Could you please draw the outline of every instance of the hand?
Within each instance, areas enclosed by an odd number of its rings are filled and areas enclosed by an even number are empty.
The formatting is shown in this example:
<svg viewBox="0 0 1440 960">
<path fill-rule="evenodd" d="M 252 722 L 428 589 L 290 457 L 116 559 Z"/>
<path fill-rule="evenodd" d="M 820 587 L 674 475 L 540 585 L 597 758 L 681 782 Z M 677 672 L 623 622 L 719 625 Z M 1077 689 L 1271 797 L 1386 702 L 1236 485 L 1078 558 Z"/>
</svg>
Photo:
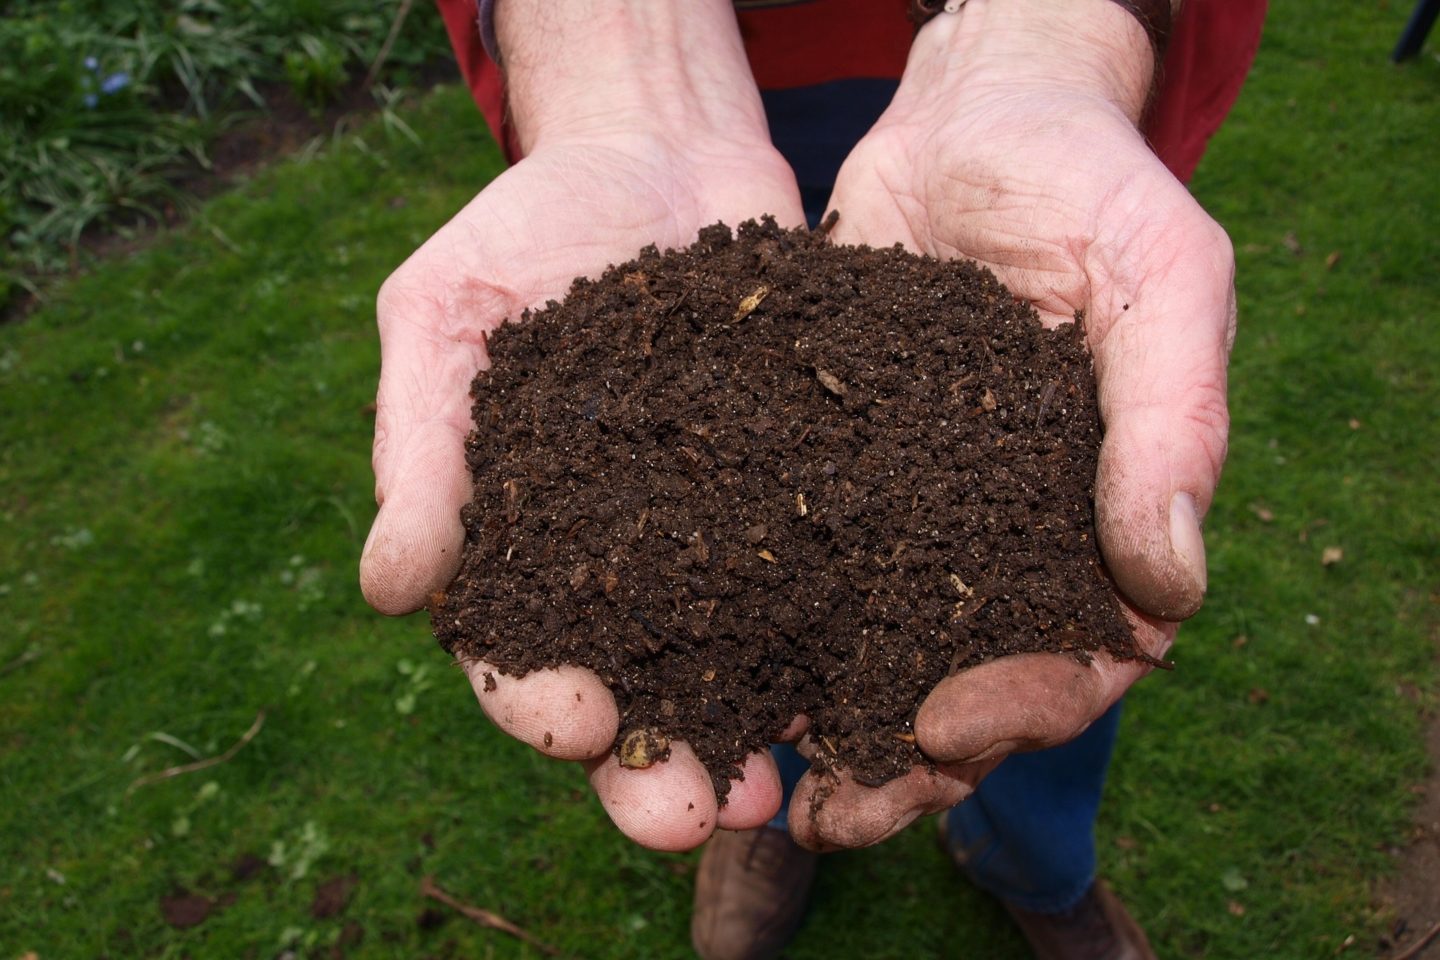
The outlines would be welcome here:
<svg viewBox="0 0 1440 960">
<path fill-rule="evenodd" d="M 791 171 L 772 147 L 728 4 L 712 0 L 687 8 L 683 22 L 659 9 L 631 18 L 629 3 L 569 3 L 562 8 L 529 0 L 506 0 L 497 26 L 507 66 L 511 107 L 527 156 L 485 189 L 388 279 L 377 301 L 382 356 L 373 462 L 380 509 L 361 558 L 361 583 L 369 603 L 388 615 L 413 612 L 454 578 L 463 541 L 459 510 L 472 496 L 463 443 L 471 427 L 469 385 L 476 371 L 488 365 L 484 335 L 527 308 L 564 295 L 572 280 L 633 257 L 646 243 L 675 248 L 692 242 L 700 227 L 773 213 L 788 227 L 804 221 Z M 684 743 L 673 744 L 671 760 L 644 770 L 623 769 L 609 752 L 619 724 L 614 697 L 592 672 L 571 666 L 516 679 L 477 662 L 466 667 L 484 711 L 507 733 L 554 757 L 582 761 L 607 812 L 626 835 L 649 847 L 677 850 L 698 846 L 717 826 L 741 829 L 760 825 L 774 815 L 781 797 L 778 776 L 768 753 L 751 755 L 724 808 L 718 810 L 709 775 Z M 486 691 L 486 672 L 492 672 L 496 689 Z"/>
<path fill-rule="evenodd" d="M 1140 650 L 1161 658 L 1175 638 L 1176 623 L 1199 608 L 1207 581 L 1199 520 L 1209 505 L 1227 448 L 1226 367 L 1234 329 L 1233 258 L 1227 237 L 1147 148 L 1134 125 L 1148 93 L 1151 53 L 1140 26 L 1110 0 L 1067 1 L 1054 10 L 1049 0 L 972 1 L 959 14 L 938 16 L 920 32 L 895 101 L 842 167 L 830 205 L 841 214 L 833 235 L 838 242 L 905 246 L 937 257 L 978 259 L 1054 326 L 1083 311 L 1098 380 L 1105 433 L 1097 480 L 1097 523 L 1101 550 L 1125 600 Z M 921 771 L 873 790 L 845 780 L 812 817 L 791 817 L 795 839 L 814 848 L 859 846 L 884 840 L 917 817 L 958 804 L 1007 753 L 1055 746 L 1078 735 L 1151 668 L 1139 661 L 1117 661 L 1102 653 L 1088 667 L 1065 655 L 1023 655 L 998 659 L 943 680 L 923 704 L 916 721 L 917 744 L 941 766 L 938 775 Z M 803 812 L 819 785 L 807 774 L 791 808 Z"/>
</svg>

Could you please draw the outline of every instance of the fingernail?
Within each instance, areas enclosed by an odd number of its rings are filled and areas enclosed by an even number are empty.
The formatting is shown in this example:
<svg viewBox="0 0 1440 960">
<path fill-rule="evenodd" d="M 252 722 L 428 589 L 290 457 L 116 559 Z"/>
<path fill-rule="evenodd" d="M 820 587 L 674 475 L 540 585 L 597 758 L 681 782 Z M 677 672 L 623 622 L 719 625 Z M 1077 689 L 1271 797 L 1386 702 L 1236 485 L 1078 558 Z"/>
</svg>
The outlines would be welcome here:
<svg viewBox="0 0 1440 960">
<path fill-rule="evenodd" d="M 1185 492 L 1177 492 L 1172 499 L 1170 509 L 1170 540 L 1173 553 L 1191 576 L 1200 594 L 1204 594 L 1208 585 L 1205 548 L 1199 522 L 1199 510 L 1193 497 Z"/>
</svg>

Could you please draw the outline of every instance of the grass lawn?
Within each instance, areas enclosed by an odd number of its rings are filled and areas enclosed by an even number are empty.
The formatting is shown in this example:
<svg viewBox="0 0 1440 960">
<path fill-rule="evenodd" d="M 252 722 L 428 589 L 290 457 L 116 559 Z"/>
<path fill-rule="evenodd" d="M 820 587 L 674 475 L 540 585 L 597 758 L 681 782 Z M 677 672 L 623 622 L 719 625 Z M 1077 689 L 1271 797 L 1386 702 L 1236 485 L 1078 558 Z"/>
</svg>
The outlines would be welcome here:
<svg viewBox="0 0 1440 960">
<path fill-rule="evenodd" d="M 419 878 L 430 873 L 456 897 L 505 915 L 572 956 L 686 957 L 691 856 L 663 856 L 630 846 L 608 824 L 576 767 L 546 760 L 492 730 L 418 618 L 386 621 L 365 608 L 354 581 L 357 556 L 373 511 L 368 461 L 377 354 L 372 296 L 387 273 L 502 166 L 464 92 L 440 90 L 407 115 L 422 145 L 372 129 L 315 157 L 283 164 L 208 206 L 191 227 L 67 286 L 40 312 L 0 332 L 0 958 L 201 957 L 348 956 L 531 957 L 539 952 L 424 902 Z M 1147 679 L 1131 696 L 1101 829 L 1103 870 L 1144 919 L 1163 956 L 1246 958 L 1330 957 L 1353 935 L 1352 954 L 1370 955 L 1388 923 L 1370 896 L 1407 834 L 1413 783 L 1425 773 L 1421 712 L 1437 705 L 1436 637 L 1440 627 L 1440 418 L 1440 181 L 1434 176 L 1440 65 L 1431 54 L 1398 70 L 1385 60 L 1408 11 L 1367 4 L 1277 2 L 1253 78 L 1193 186 L 1233 236 L 1239 261 L 1241 328 L 1232 375 L 1233 441 L 1227 475 L 1210 521 L 1211 599 L 1176 646 L 1177 671 Z M 998 905 L 957 883 L 923 826 L 880 848 L 832 856 L 793 957 L 1025 956 Z M 264 728 L 227 763 L 128 790 L 139 777 L 227 750 L 264 710 Z M 182 891 L 214 902 L 197 926 L 173 927 L 183 907 Z M 332 912 L 325 899 L 343 886 L 350 897 Z"/>
</svg>

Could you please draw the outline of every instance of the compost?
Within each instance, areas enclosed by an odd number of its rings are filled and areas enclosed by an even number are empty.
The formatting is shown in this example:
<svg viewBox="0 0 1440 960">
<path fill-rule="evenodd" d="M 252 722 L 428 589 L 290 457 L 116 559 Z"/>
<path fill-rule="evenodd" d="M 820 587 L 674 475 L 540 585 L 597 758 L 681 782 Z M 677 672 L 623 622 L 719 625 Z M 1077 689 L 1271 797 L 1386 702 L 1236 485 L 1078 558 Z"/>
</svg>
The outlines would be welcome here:
<svg viewBox="0 0 1440 960">
<path fill-rule="evenodd" d="M 613 690 L 622 718 L 616 753 L 633 767 L 664 759 L 668 741 L 685 740 L 706 765 L 722 800 L 747 753 L 764 748 L 799 714 L 808 717 L 815 766 L 876 786 L 927 761 L 914 744 L 913 722 L 923 698 L 942 678 L 996 657 L 1034 651 L 1139 656 L 1095 543 L 1093 487 L 1101 435 L 1092 365 L 1079 321 L 1049 330 L 983 267 L 887 249 L 835 245 L 821 231 L 785 230 L 769 220 L 705 228 L 690 248 L 663 252 L 652 248 L 499 330 L 488 340 L 492 366 L 473 382 L 475 428 L 465 447 L 476 487 L 462 517 L 467 536 L 460 574 L 430 605 L 434 633 L 446 650 L 512 676 L 567 663 L 588 667 Z"/>
</svg>

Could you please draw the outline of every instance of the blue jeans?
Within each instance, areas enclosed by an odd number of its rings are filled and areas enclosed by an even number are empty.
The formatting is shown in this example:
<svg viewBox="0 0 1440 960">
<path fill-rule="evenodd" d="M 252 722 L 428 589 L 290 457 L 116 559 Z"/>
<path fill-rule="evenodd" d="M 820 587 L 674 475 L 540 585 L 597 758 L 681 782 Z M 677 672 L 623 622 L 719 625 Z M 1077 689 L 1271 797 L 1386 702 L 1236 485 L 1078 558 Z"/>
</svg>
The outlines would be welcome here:
<svg viewBox="0 0 1440 960">
<path fill-rule="evenodd" d="M 1007 757 L 979 786 L 973 795 L 946 815 L 951 849 L 959 851 L 964 870 L 977 885 L 1008 903 L 1034 912 L 1062 913 L 1078 902 L 1094 880 L 1096 868 L 1094 827 L 1110 757 L 1118 729 L 1121 707 L 1118 702 L 1077 739 L 1055 748 Z M 793 787 L 810 765 L 789 745 L 772 746 L 785 791 L 781 809 L 769 825 L 785 830 Z"/>
<path fill-rule="evenodd" d="M 1058 748 L 1008 757 L 964 803 L 952 809 L 946 818 L 952 848 L 961 851 L 965 870 L 979 886 L 1011 904 L 1036 912 L 1062 912 L 1075 904 L 1094 881 L 1096 865 L 1094 825 L 1121 712 L 1118 703 L 1078 738 Z M 897 85 L 893 80 L 854 79 L 789 90 L 761 91 L 774 144 L 794 169 L 811 227 L 819 223 L 836 174 L 852 146 L 872 125 L 889 102 Z M 781 809 L 770 825 L 785 829 L 793 787 L 810 765 L 791 746 L 772 747 L 785 791 Z"/>
</svg>

